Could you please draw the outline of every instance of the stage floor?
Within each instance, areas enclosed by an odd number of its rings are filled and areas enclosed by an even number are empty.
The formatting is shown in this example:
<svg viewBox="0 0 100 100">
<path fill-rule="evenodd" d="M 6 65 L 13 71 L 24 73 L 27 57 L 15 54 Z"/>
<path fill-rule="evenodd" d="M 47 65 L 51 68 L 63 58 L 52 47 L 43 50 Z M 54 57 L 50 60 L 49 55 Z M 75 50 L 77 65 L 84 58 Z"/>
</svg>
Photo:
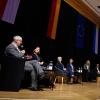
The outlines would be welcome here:
<svg viewBox="0 0 100 100">
<path fill-rule="evenodd" d="M 96 84 L 98 83 L 85 83 L 81 84 L 56 84 L 56 88 L 53 91 L 47 88 L 47 90 L 45 87 L 44 91 L 33 91 L 26 89 L 22 89 L 18 92 L 14 92 L 0 91 L 0 98 L 1 98 L 0 100 L 29 100 L 27 99 L 32 100 L 100 100 L 100 83 Z"/>
</svg>

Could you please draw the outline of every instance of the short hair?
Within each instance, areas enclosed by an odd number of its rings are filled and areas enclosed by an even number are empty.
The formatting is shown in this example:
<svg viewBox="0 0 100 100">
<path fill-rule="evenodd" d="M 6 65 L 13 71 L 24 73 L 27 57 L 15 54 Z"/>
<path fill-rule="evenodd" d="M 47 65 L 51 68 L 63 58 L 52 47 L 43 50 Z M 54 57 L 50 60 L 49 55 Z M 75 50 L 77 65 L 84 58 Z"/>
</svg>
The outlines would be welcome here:
<svg viewBox="0 0 100 100">
<path fill-rule="evenodd" d="M 60 58 L 61 60 L 62 58 L 60 55 L 59 57 L 57 57 L 58 62 Z"/>
<path fill-rule="evenodd" d="M 17 35 L 13 37 L 13 40 L 21 40 L 22 42 L 22 37 Z"/>
</svg>

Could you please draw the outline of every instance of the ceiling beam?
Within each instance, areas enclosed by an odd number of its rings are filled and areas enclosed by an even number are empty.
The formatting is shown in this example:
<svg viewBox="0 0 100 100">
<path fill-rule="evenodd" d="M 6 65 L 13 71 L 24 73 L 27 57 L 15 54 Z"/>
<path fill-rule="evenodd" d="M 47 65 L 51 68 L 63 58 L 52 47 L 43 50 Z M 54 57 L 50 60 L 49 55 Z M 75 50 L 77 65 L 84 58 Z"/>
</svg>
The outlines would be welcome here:
<svg viewBox="0 0 100 100">
<path fill-rule="evenodd" d="M 99 27 L 100 27 L 100 17 L 94 12 L 85 4 L 81 1 L 83 0 L 64 0 L 65 2 L 71 6 L 82 15 L 88 19 Z"/>
</svg>

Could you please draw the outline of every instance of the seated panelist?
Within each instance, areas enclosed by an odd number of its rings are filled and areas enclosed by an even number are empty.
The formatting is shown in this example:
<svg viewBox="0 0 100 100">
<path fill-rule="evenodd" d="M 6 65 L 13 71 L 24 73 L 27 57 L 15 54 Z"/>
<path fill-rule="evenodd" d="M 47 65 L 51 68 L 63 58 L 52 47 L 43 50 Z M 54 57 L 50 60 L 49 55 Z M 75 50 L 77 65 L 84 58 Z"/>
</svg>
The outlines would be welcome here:
<svg viewBox="0 0 100 100">
<path fill-rule="evenodd" d="M 57 62 L 55 67 L 55 71 L 58 75 L 65 76 L 66 76 L 66 72 L 64 66 L 62 62 L 62 57 L 58 56 L 60 57 L 57 57 Z"/>
<path fill-rule="evenodd" d="M 41 66 L 42 65 L 44 64 L 43 60 L 42 62 L 39 56 L 40 52 L 40 47 L 38 45 L 33 51 L 32 58 L 33 60 L 37 60 Z"/>
<path fill-rule="evenodd" d="M 67 71 L 67 75 L 70 79 L 70 82 L 68 83 L 73 83 L 74 72 L 73 59 L 71 58 L 70 57 L 69 62 L 66 67 Z"/>
</svg>

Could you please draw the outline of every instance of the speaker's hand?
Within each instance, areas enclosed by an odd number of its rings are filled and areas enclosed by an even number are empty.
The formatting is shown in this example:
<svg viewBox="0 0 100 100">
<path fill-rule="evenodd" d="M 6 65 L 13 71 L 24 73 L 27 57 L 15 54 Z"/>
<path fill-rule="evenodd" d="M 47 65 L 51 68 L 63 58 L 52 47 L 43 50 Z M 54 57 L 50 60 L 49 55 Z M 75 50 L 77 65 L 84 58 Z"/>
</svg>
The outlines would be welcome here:
<svg viewBox="0 0 100 100">
<path fill-rule="evenodd" d="M 22 53 L 25 54 L 25 50 L 21 50 Z"/>
</svg>

